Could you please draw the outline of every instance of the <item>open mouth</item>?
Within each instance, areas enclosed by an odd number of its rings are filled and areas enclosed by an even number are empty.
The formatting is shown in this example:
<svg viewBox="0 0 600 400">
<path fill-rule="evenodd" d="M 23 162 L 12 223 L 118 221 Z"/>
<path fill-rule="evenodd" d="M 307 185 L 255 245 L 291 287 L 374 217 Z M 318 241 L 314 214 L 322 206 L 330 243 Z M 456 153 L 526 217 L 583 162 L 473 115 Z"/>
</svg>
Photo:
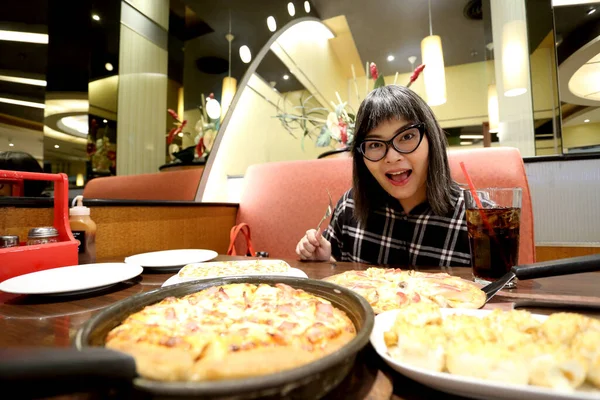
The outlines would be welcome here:
<svg viewBox="0 0 600 400">
<path fill-rule="evenodd" d="M 406 170 L 402 171 L 390 173 L 387 173 L 386 176 L 389 180 L 396 184 L 401 184 L 406 182 L 409 178 L 412 173 L 412 170 Z"/>
</svg>

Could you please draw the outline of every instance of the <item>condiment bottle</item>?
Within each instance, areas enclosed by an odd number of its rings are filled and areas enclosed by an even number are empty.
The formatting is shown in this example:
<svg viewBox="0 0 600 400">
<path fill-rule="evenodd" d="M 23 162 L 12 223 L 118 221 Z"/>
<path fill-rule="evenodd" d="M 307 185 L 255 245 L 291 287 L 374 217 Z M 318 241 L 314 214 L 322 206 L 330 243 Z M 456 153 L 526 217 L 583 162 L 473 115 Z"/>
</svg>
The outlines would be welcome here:
<svg viewBox="0 0 600 400">
<path fill-rule="evenodd" d="M 79 241 L 78 256 L 79 264 L 87 264 L 96 262 L 96 249 L 95 245 L 96 231 L 96 224 L 90 217 L 90 208 L 83 206 L 83 196 L 79 195 L 73 199 L 72 206 L 69 210 L 69 222 L 72 233 L 75 239 Z"/>
</svg>

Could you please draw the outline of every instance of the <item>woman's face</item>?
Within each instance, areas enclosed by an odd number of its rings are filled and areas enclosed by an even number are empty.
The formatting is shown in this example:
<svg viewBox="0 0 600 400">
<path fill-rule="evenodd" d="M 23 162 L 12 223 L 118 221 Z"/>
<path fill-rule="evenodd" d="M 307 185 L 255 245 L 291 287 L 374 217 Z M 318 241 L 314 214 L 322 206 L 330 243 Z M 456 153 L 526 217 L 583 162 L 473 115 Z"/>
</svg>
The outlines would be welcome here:
<svg viewBox="0 0 600 400">
<path fill-rule="evenodd" d="M 374 162 L 363 158 L 368 169 L 384 190 L 399 201 L 406 212 L 410 212 L 412 208 L 426 200 L 426 186 L 428 170 L 428 156 L 429 150 L 427 137 L 425 134 L 422 141 L 414 152 L 407 154 L 399 153 L 390 145 L 384 158 Z M 389 140 L 393 138 L 396 133 L 412 123 L 403 119 L 386 121 L 368 133 L 364 139 L 372 139 Z"/>
</svg>

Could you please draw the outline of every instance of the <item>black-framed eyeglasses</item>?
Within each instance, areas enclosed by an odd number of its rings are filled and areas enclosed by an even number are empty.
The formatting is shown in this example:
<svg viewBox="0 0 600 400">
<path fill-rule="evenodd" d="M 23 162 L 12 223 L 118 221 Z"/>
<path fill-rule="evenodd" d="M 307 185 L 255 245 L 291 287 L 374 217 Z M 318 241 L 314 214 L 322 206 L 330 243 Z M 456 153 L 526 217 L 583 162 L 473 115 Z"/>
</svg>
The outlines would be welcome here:
<svg viewBox="0 0 600 400">
<path fill-rule="evenodd" d="M 395 134 L 393 138 L 389 140 L 369 139 L 362 141 L 359 145 L 359 150 L 363 155 L 367 159 L 374 162 L 379 161 L 385 157 L 391 144 L 398 153 L 407 154 L 414 152 L 419 146 L 423 138 L 425 131 L 425 123 L 417 123 L 406 127 Z"/>
</svg>

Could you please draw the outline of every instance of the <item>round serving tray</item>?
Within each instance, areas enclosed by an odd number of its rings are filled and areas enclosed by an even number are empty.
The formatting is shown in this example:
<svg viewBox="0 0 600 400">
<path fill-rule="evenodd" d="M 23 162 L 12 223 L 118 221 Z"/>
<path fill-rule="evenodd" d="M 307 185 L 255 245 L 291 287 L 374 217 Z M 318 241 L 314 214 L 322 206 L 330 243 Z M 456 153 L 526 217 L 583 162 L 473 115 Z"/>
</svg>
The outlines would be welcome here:
<svg viewBox="0 0 600 400">
<path fill-rule="evenodd" d="M 239 276 L 216 278 L 208 280 L 187 282 L 136 295 L 116 303 L 99 312 L 84 324 L 76 333 L 74 344 L 80 350 L 93 346 L 104 346 L 104 341 L 109 331 L 118 325 L 131 314 L 171 296 L 181 297 L 210 287 L 235 283 L 270 284 L 283 283 L 295 288 L 300 289 L 330 301 L 333 305 L 346 313 L 357 329 L 357 336 L 337 351 L 311 363 L 292 369 L 272 374 L 242 379 L 202 382 L 166 382 L 150 380 L 140 377 L 134 378 L 132 383 L 135 389 L 160 397 L 186 397 L 220 399 L 247 399 L 258 398 L 299 399 L 318 398 L 323 396 L 341 382 L 353 366 L 356 355 L 368 342 L 374 323 L 374 314 L 371 307 L 365 299 L 352 291 L 330 282 L 302 278 L 275 276 Z"/>
</svg>

